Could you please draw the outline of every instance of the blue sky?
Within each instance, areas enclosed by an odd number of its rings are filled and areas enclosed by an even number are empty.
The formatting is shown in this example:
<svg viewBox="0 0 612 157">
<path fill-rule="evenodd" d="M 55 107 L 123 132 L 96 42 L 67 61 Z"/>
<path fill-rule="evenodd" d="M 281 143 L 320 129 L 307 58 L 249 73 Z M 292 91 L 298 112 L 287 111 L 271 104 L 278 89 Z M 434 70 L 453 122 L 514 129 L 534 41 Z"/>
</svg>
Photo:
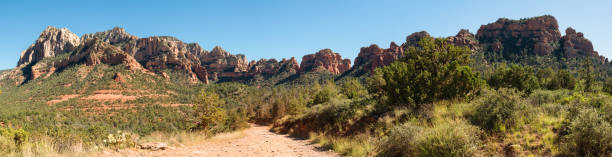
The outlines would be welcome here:
<svg viewBox="0 0 612 157">
<path fill-rule="evenodd" d="M 581 32 L 592 41 L 597 51 L 607 57 L 612 57 L 612 20 L 612 1 L 540 0 L 509 0 L 502 2 L 492 2 L 485 0 L 459 1 L 460 0 L 418 1 L 367 0 L 357 1 L 312 0 L 304 1 L 283 0 L 267 1 L 260 0 L 244 1 L 229 0 L 217 1 L 131 1 L 125 0 L 85 1 L 21 1 L 3 0 L 0 4 L 0 69 L 13 68 L 17 63 L 20 53 L 33 43 L 46 26 L 65 27 L 80 36 L 84 34 L 107 30 L 115 26 L 123 27 L 129 32 L 140 37 L 168 35 L 176 37 L 186 42 L 197 42 L 209 51 L 217 44 L 232 53 L 244 53 L 250 61 L 263 58 L 286 58 L 294 56 L 300 59 L 303 55 L 316 52 L 320 49 L 329 48 L 352 60 L 357 56 L 360 48 L 372 44 L 388 47 L 390 42 L 403 43 L 407 35 L 414 32 L 424 30 L 437 37 L 454 35 L 463 27 L 475 33 L 480 25 L 490 23 L 501 17 L 516 19 L 550 14 L 557 18 L 563 35 L 566 27 L 570 26 Z"/>
</svg>

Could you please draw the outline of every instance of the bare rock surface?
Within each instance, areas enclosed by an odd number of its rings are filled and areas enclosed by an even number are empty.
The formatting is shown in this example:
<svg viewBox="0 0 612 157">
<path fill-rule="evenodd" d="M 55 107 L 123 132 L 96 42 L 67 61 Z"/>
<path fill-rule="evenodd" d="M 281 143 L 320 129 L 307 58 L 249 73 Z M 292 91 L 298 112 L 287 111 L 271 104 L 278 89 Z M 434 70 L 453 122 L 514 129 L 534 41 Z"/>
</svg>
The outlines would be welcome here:
<svg viewBox="0 0 612 157">
<path fill-rule="evenodd" d="M 564 56 L 568 57 L 587 56 L 599 56 L 598 52 L 594 51 L 591 41 L 585 38 L 583 33 L 581 32 L 577 32 L 572 28 L 570 27 L 566 29 L 566 35 L 562 37 L 562 45 Z"/>
<path fill-rule="evenodd" d="M 472 50 L 473 51 L 477 51 L 480 49 L 479 42 L 475 37 L 474 34 L 470 33 L 469 30 L 465 29 L 461 29 L 457 34 L 457 35 L 449 37 L 447 39 L 448 42 L 457 46 L 466 46 Z"/>
<path fill-rule="evenodd" d="M 528 52 L 538 55 L 550 55 L 557 48 L 555 43 L 561 39 L 561 35 L 558 29 L 558 25 L 557 20 L 552 16 L 547 15 L 519 20 L 513 20 L 505 18 L 499 18 L 496 22 L 481 26 L 478 31 L 476 36 L 484 46 L 486 50 L 490 50 L 496 52 L 502 51 L 505 53 L 519 53 L 526 50 Z"/>
<path fill-rule="evenodd" d="M 46 57 L 51 57 L 66 53 L 71 51 L 77 47 L 80 43 L 80 38 L 75 34 L 64 28 L 59 29 L 51 26 L 48 26 L 41 34 L 34 44 L 33 44 L 24 51 L 21 54 L 20 58 L 18 62 L 18 66 L 24 64 L 30 63 L 34 63 L 39 61 Z"/>
<path fill-rule="evenodd" d="M 320 69 L 326 70 L 333 74 L 340 74 L 350 69 L 351 67 L 350 59 L 342 59 L 341 54 L 335 53 L 330 49 L 323 49 L 314 54 L 310 54 L 303 56 L 302 61 L 300 65 L 300 72 L 305 72 L 312 71 Z"/>
<path fill-rule="evenodd" d="M 365 71 L 372 71 L 376 68 L 388 65 L 394 61 L 404 56 L 404 49 L 393 42 L 391 42 L 390 47 L 387 49 L 380 48 L 378 45 L 374 44 L 367 47 L 362 47 L 357 57 L 355 58 L 354 67 L 358 67 L 359 66 L 363 67 Z"/>
</svg>

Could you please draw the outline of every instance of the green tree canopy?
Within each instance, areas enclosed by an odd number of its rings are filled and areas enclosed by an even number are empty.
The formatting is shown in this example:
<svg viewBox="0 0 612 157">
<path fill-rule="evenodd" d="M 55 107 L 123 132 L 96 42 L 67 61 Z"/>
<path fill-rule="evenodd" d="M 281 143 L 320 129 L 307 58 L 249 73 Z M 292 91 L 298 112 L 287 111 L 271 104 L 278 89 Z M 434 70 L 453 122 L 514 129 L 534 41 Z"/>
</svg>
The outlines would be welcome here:
<svg viewBox="0 0 612 157">
<path fill-rule="evenodd" d="M 426 37 L 420 41 L 418 47 L 410 47 L 406 53 L 406 57 L 395 62 L 388 66 L 376 69 L 372 77 L 368 79 L 368 89 L 372 92 L 378 93 L 383 96 L 393 105 L 404 105 L 417 109 L 419 104 L 430 103 L 436 100 L 465 96 L 469 93 L 479 88 L 482 81 L 477 73 L 473 72 L 468 65 L 471 62 L 470 57 L 471 51 L 466 47 L 460 47 L 449 43 L 443 38 L 436 38 Z"/>
<path fill-rule="evenodd" d="M 520 66 L 515 64 L 511 64 L 509 68 L 505 66 L 501 66 L 497 68 L 493 75 L 488 79 L 488 82 L 491 87 L 498 88 L 515 88 L 521 91 L 528 93 L 538 88 L 539 88 L 538 79 L 536 78 L 532 68 L 528 66 Z"/>
<path fill-rule="evenodd" d="M 217 93 L 208 91 L 202 91 L 200 95 L 197 98 L 194 105 L 194 110 L 198 118 L 199 118 L 198 127 L 203 130 L 208 131 L 212 129 L 216 126 L 222 125 L 223 120 L 225 120 L 227 114 L 225 107 L 225 101 L 222 100 Z"/>
</svg>

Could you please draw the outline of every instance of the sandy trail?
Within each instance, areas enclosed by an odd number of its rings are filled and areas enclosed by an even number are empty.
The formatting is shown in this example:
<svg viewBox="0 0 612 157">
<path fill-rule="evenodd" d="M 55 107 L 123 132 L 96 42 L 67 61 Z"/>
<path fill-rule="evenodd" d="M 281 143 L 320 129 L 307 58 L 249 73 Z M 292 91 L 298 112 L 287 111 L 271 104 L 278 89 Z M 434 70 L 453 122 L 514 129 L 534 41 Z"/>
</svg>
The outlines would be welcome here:
<svg viewBox="0 0 612 157">
<path fill-rule="evenodd" d="M 215 157 L 314 157 L 337 156 L 341 156 L 333 152 L 322 150 L 315 145 L 306 140 L 301 140 L 290 137 L 286 135 L 280 135 L 269 131 L 269 127 L 256 125 L 252 124 L 250 128 L 242 131 L 241 137 L 223 139 L 223 137 L 215 139 L 196 145 L 172 148 L 167 150 L 151 151 L 136 150 L 134 151 L 122 151 L 112 154 L 106 154 L 102 156 L 185 156 L 194 157 L 198 156 Z"/>
</svg>

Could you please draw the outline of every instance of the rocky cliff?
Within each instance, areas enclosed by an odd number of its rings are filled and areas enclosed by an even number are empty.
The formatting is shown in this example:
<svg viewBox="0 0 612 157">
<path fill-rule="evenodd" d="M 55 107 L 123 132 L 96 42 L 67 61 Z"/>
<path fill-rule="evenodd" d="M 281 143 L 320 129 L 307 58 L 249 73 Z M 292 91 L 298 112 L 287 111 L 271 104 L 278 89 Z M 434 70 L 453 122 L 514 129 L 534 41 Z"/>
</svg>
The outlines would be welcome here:
<svg viewBox="0 0 612 157">
<path fill-rule="evenodd" d="M 480 50 L 480 47 L 479 42 L 474 35 L 475 34 L 470 33 L 469 30 L 465 29 L 461 29 L 457 34 L 457 35 L 449 37 L 447 39 L 448 42 L 458 46 L 466 46 L 472 50 L 472 51 L 476 51 Z"/>
<path fill-rule="evenodd" d="M 330 49 L 323 49 L 314 54 L 310 54 L 303 56 L 302 61 L 300 64 L 300 72 L 302 73 L 312 71 L 322 70 L 326 70 L 333 74 L 340 74 L 350 69 L 351 67 L 350 59 L 342 59 L 341 54 L 335 53 Z"/>
<path fill-rule="evenodd" d="M 388 49 L 384 49 L 379 47 L 378 45 L 374 44 L 367 47 L 362 47 L 358 55 L 355 59 L 354 63 L 354 67 L 361 67 L 367 71 L 371 71 L 379 67 L 385 66 L 390 64 L 394 61 L 404 56 L 404 48 L 399 46 L 392 41 Z"/>
<path fill-rule="evenodd" d="M 251 61 L 251 63 L 249 63 L 249 68 L 248 72 L 250 76 L 259 75 L 269 76 L 285 72 L 290 72 L 294 73 L 298 72 L 299 68 L 299 65 L 294 57 L 287 59 L 283 58 L 280 62 L 275 59 L 261 59 L 257 61 Z"/>
<path fill-rule="evenodd" d="M 563 50 L 563 55 L 567 57 L 588 56 L 599 56 L 598 52 L 594 51 L 593 46 L 590 40 L 586 39 L 583 34 L 584 33 L 578 32 L 572 28 L 570 27 L 566 29 L 566 35 L 562 37 L 561 41 L 561 46 Z"/>
<path fill-rule="evenodd" d="M 496 22 L 481 26 L 476 35 L 485 51 L 501 52 L 505 55 L 516 54 L 525 52 L 529 54 L 544 55 L 551 55 L 558 47 L 558 43 L 561 38 L 561 35 L 558 28 L 557 20 L 552 16 L 547 15 L 538 17 L 516 20 L 512 20 L 504 18 L 500 18 Z"/>
<path fill-rule="evenodd" d="M 182 70 L 191 76 L 191 80 L 195 82 L 200 81 L 206 83 L 210 80 L 245 80 L 259 75 L 268 77 L 283 73 L 303 73 L 322 70 L 335 74 L 342 74 L 348 71 L 354 75 L 361 75 L 372 71 L 376 68 L 388 65 L 404 56 L 409 47 L 418 46 L 418 42 L 431 35 L 425 31 L 416 32 L 407 36 L 405 42 L 400 45 L 391 42 L 388 48 L 382 48 L 375 44 L 361 48 L 352 68 L 350 59 L 344 59 L 338 54 L 329 49 L 324 49 L 312 54 L 303 56 L 300 65 L 295 58 L 278 60 L 274 59 L 264 59 L 248 62 L 244 54 L 232 54 L 217 45 L 209 52 L 196 43 L 185 43 L 173 37 L 159 36 L 139 38 L 126 32 L 123 28 L 116 27 L 107 31 L 84 35 L 80 38 L 65 28 L 60 29 L 52 27 L 47 27 L 35 42 L 22 53 L 18 63 L 18 68 L 30 68 L 24 71 L 31 74 L 25 74 L 27 79 L 35 79 L 47 73 L 52 73 L 55 69 L 64 68 L 73 64 L 84 64 L 88 65 L 105 64 L 113 65 L 120 64 L 126 64 L 130 69 L 157 72 L 169 79 L 171 79 L 161 71 L 165 69 Z M 581 33 L 576 31 L 572 28 L 567 28 L 565 36 L 561 36 L 556 19 L 547 15 L 538 17 L 516 20 L 501 18 L 494 22 L 481 26 L 476 35 L 465 29 L 460 30 L 455 36 L 446 37 L 447 42 L 455 45 L 468 47 L 475 53 L 490 53 L 499 54 L 503 57 L 525 55 L 538 55 L 543 56 L 552 55 L 562 57 L 579 57 L 584 56 L 599 57 L 602 61 L 606 59 L 594 51 L 592 43 Z M 37 63 L 44 58 L 53 57 L 67 53 L 71 54 L 51 63 Z"/>
<path fill-rule="evenodd" d="M 18 62 L 18 66 L 25 64 L 31 63 L 35 63 L 47 57 L 52 57 L 69 52 L 76 48 L 80 43 L 80 38 L 75 34 L 64 28 L 59 29 L 54 27 L 49 26 L 44 30 L 35 42 L 24 51 L 21 54 L 20 58 Z"/>
</svg>

